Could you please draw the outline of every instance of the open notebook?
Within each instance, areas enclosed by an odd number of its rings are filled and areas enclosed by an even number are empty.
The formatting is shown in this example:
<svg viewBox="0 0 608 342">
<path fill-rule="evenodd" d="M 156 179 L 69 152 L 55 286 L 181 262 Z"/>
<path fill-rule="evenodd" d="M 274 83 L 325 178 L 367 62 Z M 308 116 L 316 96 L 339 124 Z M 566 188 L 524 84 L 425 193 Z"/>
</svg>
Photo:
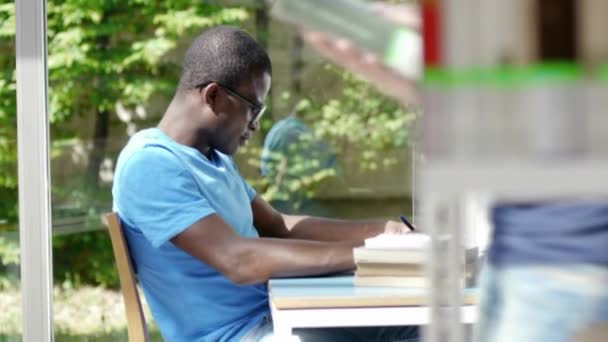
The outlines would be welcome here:
<svg viewBox="0 0 608 342">
<path fill-rule="evenodd" d="M 366 239 L 364 243 L 365 248 L 376 249 L 412 249 L 419 250 L 427 248 L 430 243 L 430 238 L 428 235 L 420 233 L 410 233 L 406 234 L 381 234 L 371 238 Z"/>
</svg>

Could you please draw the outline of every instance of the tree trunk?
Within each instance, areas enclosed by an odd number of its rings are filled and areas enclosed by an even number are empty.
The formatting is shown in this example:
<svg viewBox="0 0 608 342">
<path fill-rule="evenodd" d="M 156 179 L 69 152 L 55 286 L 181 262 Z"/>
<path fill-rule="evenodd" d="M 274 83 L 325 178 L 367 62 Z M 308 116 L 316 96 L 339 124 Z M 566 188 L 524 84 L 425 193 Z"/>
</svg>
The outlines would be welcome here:
<svg viewBox="0 0 608 342">
<path fill-rule="evenodd" d="M 292 42 L 291 55 L 291 80 L 290 85 L 291 91 L 295 102 L 301 95 L 301 86 L 303 65 L 304 65 L 302 56 L 303 42 L 301 36 L 295 32 Z"/>
<path fill-rule="evenodd" d="M 269 25 L 269 21 L 268 8 L 264 0 L 256 0 L 255 15 L 256 39 L 264 49 L 268 51 Z M 267 95 L 266 103 L 270 106 L 267 110 L 267 116 L 274 119 L 273 110 L 273 99 L 272 88 Z M 263 136 L 268 132 L 265 130 L 263 125 L 261 125 L 260 128 Z"/>
<path fill-rule="evenodd" d="M 100 112 L 96 115 L 95 128 L 93 138 L 93 144 L 92 149 L 89 155 L 89 160 L 85 180 L 85 187 L 89 189 L 97 189 L 99 186 L 99 171 L 105 155 L 107 142 L 109 131 L 110 112 L 106 110 Z"/>
</svg>

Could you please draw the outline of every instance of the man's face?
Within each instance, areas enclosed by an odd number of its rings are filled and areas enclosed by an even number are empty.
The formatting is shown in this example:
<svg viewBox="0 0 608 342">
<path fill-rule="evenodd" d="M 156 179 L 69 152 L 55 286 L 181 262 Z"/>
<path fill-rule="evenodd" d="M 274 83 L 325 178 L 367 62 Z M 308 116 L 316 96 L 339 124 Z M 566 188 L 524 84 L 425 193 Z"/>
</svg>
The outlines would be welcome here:
<svg viewBox="0 0 608 342">
<path fill-rule="evenodd" d="M 270 88 L 271 79 L 268 73 L 260 73 L 243 80 L 237 88 L 230 88 L 222 85 L 218 85 L 226 100 L 225 114 L 222 118 L 215 136 L 214 142 L 212 147 L 223 153 L 230 155 L 234 154 L 239 147 L 247 142 L 251 137 L 254 131 L 259 128 L 259 121 L 263 113 L 264 101 Z"/>
</svg>

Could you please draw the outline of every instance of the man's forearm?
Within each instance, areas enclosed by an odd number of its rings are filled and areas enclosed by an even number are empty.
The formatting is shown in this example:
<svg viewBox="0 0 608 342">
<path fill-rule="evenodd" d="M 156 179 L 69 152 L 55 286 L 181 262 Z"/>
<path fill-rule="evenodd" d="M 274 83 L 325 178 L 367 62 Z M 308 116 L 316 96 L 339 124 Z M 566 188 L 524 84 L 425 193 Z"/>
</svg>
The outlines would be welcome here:
<svg viewBox="0 0 608 342">
<path fill-rule="evenodd" d="M 322 241 L 362 241 L 367 238 L 377 235 L 384 232 L 388 223 L 386 220 L 342 220 L 316 217 L 306 216 L 282 215 L 289 233 L 288 238 Z"/>
<path fill-rule="evenodd" d="M 239 261 L 228 269 L 226 275 L 235 282 L 241 284 L 248 284 L 265 282 L 272 277 L 280 277 L 318 275 L 355 269 L 352 248 L 361 244 L 356 242 L 322 242 L 314 241 L 268 238 L 262 238 L 256 239 L 244 238 L 231 247 L 230 259 Z"/>
</svg>

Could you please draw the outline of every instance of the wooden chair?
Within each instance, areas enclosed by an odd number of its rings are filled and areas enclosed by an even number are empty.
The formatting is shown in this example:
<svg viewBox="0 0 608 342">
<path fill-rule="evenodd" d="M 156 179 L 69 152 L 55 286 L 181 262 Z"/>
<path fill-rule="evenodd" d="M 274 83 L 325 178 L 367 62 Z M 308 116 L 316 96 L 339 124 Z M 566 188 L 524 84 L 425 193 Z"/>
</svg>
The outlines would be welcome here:
<svg viewBox="0 0 608 342">
<path fill-rule="evenodd" d="M 108 213 L 104 215 L 107 222 L 120 281 L 122 295 L 124 300 L 127 322 L 128 338 L 130 342 L 149 342 L 149 336 L 141 303 L 136 283 L 127 243 L 121 227 L 119 218 L 116 213 Z"/>
</svg>

